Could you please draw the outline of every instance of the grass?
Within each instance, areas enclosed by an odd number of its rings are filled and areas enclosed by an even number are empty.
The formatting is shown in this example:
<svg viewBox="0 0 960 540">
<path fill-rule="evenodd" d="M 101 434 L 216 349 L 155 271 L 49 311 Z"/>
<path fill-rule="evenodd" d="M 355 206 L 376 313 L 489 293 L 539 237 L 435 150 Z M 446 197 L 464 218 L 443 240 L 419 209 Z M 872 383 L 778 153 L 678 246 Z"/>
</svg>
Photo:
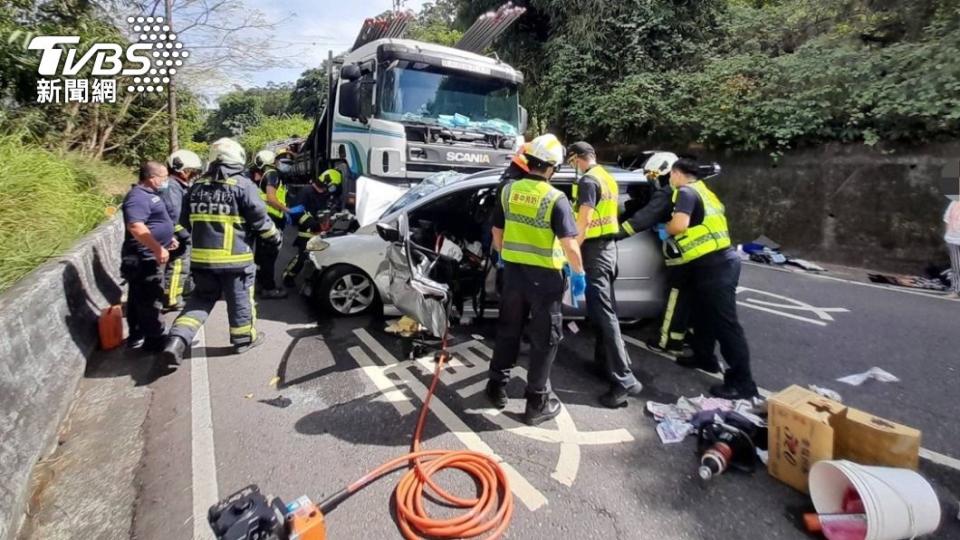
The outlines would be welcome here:
<svg viewBox="0 0 960 540">
<path fill-rule="evenodd" d="M 61 156 L 24 142 L 17 136 L 1 136 L 0 141 L 0 291 L 5 290 L 42 263 L 65 252 L 80 238 L 114 213 L 116 204 L 134 180 L 133 171 L 103 162 L 68 154 Z"/>
</svg>

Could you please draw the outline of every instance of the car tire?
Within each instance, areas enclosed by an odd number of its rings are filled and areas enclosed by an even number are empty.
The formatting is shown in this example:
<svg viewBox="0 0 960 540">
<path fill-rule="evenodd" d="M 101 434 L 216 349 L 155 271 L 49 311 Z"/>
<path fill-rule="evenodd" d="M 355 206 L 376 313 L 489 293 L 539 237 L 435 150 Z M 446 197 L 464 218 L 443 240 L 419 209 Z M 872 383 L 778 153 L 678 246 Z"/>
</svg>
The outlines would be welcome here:
<svg viewBox="0 0 960 540">
<path fill-rule="evenodd" d="M 349 265 L 337 265 L 324 272 L 313 290 L 314 297 L 323 311 L 334 316 L 356 316 L 374 313 L 382 312 L 382 303 L 374 281 L 362 269 Z"/>
</svg>

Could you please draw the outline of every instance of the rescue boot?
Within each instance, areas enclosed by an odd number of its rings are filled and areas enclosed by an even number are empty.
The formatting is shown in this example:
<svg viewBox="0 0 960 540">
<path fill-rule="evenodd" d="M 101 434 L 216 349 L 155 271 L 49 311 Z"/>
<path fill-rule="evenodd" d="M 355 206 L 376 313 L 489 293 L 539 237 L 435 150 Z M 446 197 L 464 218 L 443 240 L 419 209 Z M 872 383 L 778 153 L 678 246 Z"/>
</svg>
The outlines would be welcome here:
<svg viewBox="0 0 960 540">
<path fill-rule="evenodd" d="M 604 394 L 599 397 L 600 403 L 608 408 L 614 409 L 627 406 L 629 397 L 639 395 L 644 387 L 638 382 L 628 388 L 624 388 L 618 384 L 611 385 L 610 389 Z"/>
<path fill-rule="evenodd" d="M 720 373 L 722 370 L 720 365 L 716 358 L 706 359 L 694 356 L 677 358 L 676 363 L 678 366 L 689 369 L 698 369 L 713 374 Z"/>
<path fill-rule="evenodd" d="M 716 397 L 733 401 L 738 400 L 751 400 L 759 396 L 755 383 L 750 383 L 741 387 L 730 385 L 726 383 L 713 386 L 709 389 L 710 394 Z"/>
<path fill-rule="evenodd" d="M 561 406 L 560 401 L 548 392 L 541 394 L 534 394 L 528 393 L 524 417 L 524 421 L 527 425 L 534 426 L 538 425 L 559 415 Z"/>
<path fill-rule="evenodd" d="M 160 355 L 161 360 L 168 365 L 179 365 L 187 349 L 187 345 L 182 338 L 175 336 L 170 336 Z"/>
<path fill-rule="evenodd" d="M 489 380 L 485 388 L 485 394 L 488 399 L 497 409 L 501 409 L 505 408 L 508 402 L 508 396 L 505 389 L 505 384 Z"/>
<path fill-rule="evenodd" d="M 262 344 L 265 340 L 265 333 L 261 331 L 257 331 L 256 338 L 252 342 L 240 345 L 235 345 L 235 352 L 238 354 L 242 354 Z"/>
</svg>

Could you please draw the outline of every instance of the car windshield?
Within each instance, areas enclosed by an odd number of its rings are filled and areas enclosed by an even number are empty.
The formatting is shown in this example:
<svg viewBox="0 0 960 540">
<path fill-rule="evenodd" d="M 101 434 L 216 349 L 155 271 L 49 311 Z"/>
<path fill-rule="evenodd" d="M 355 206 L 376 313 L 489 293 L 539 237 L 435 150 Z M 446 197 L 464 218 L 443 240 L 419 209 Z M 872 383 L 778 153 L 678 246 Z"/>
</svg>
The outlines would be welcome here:
<svg viewBox="0 0 960 540">
<path fill-rule="evenodd" d="M 504 135 L 515 136 L 519 133 L 519 106 L 517 85 L 501 79 L 446 71 L 430 64 L 399 61 L 381 75 L 380 104 L 380 116 L 387 120 L 434 124 L 446 127 L 496 132 Z"/>
<path fill-rule="evenodd" d="M 418 184 L 405 193 L 390 206 L 383 214 L 381 218 L 400 210 L 438 190 L 443 187 L 460 181 L 468 175 L 454 171 L 443 171 L 445 172 L 436 173 L 425 178 Z"/>
</svg>

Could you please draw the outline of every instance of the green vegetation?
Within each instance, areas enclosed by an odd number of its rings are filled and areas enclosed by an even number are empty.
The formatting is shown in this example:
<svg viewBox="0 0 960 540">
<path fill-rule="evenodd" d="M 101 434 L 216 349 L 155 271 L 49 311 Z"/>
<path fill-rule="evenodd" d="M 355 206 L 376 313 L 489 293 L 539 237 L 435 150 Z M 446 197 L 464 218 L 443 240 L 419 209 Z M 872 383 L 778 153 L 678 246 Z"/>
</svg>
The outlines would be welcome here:
<svg viewBox="0 0 960 540">
<path fill-rule="evenodd" d="M 304 137 L 312 130 L 313 122 L 299 115 L 283 115 L 263 118 L 260 123 L 247 129 L 243 135 L 239 137 L 239 141 L 245 148 L 249 156 L 253 156 L 258 151 L 264 148 L 266 144 L 275 141 L 287 139 L 291 137 Z"/>
<path fill-rule="evenodd" d="M 17 136 L 0 136 L 0 291 L 4 290 L 41 263 L 66 251 L 75 241 L 94 228 L 108 216 L 110 208 L 133 181 L 133 175 L 131 170 L 75 154 L 58 155 L 31 144 L 26 144 Z"/>
<path fill-rule="evenodd" d="M 530 110 L 534 130 L 552 129 L 563 137 L 620 143 L 664 144 L 676 148 L 690 143 L 736 150 L 762 150 L 776 153 L 792 147 L 830 142 L 926 141 L 960 136 L 960 6 L 956 0 L 690 0 L 679 1 L 615 0 L 530 0 L 528 12 L 496 46 L 498 53 L 527 74 L 523 102 Z M 500 0 L 456 1 L 461 28 L 478 14 L 501 4 Z"/>
</svg>

